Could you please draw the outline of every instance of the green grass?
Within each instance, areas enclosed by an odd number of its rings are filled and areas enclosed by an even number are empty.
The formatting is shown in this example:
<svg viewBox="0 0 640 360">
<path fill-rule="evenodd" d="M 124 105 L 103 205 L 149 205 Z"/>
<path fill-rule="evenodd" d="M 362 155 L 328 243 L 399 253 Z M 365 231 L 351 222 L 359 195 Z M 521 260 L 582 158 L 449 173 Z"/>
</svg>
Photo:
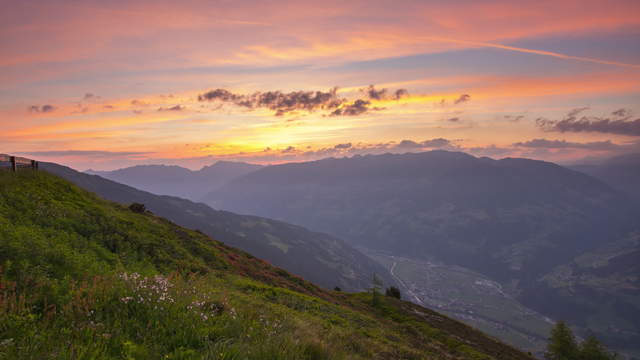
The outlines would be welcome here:
<svg viewBox="0 0 640 360">
<path fill-rule="evenodd" d="M 231 248 L 200 233 L 179 227 L 150 213 L 137 214 L 122 206 L 102 200 L 56 177 L 45 173 L 0 171 L 0 359 L 424 359 L 428 358 L 471 359 L 528 359 L 525 355 L 451 319 L 409 303 L 386 297 L 378 306 L 371 306 L 370 295 L 329 292 L 241 251 Z"/>
</svg>

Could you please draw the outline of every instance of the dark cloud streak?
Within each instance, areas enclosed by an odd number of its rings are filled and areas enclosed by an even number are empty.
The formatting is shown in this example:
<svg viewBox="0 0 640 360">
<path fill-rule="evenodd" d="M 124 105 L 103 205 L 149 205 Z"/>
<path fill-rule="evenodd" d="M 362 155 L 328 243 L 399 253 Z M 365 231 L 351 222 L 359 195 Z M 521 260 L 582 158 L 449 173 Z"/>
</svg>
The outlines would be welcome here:
<svg viewBox="0 0 640 360">
<path fill-rule="evenodd" d="M 352 143 L 344 143 L 342 144 L 338 144 L 334 146 L 334 149 L 348 149 L 352 147 Z"/>
<path fill-rule="evenodd" d="M 37 113 L 47 113 L 52 112 L 56 110 L 56 107 L 52 105 L 47 104 L 40 106 L 36 105 L 32 105 L 28 107 L 28 111 L 30 112 Z"/>
<path fill-rule="evenodd" d="M 621 109 L 613 112 L 614 119 L 606 117 L 588 116 L 577 117 L 578 114 L 587 108 L 575 109 L 569 112 L 566 117 L 560 120 L 551 120 L 544 118 L 540 118 L 536 119 L 537 126 L 546 131 L 553 132 L 576 132 L 588 132 L 605 133 L 632 136 L 640 136 L 640 118 L 631 121 L 628 112 Z M 621 119 L 620 116 L 626 116 Z"/>
<path fill-rule="evenodd" d="M 393 92 L 390 91 L 386 88 L 376 89 L 374 85 L 370 85 L 366 88 L 360 89 L 360 92 L 364 93 L 367 98 L 373 100 L 398 100 L 404 97 L 410 95 L 406 89 L 399 89 Z"/>
<path fill-rule="evenodd" d="M 379 111 L 384 109 L 382 108 L 374 107 L 370 109 L 371 101 L 359 99 L 352 103 L 344 105 L 337 109 L 332 112 L 329 116 L 355 116 L 360 115 L 366 113 L 371 110 Z"/>
<path fill-rule="evenodd" d="M 620 146 L 613 143 L 610 140 L 584 143 L 568 142 L 565 140 L 551 140 L 539 138 L 524 142 L 517 142 L 512 145 L 517 147 L 534 148 L 557 149 L 566 149 L 570 148 L 577 149 L 584 149 L 602 151 L 615 150 L 619 148 Z"/>
<path fill-rule="evenodd" d="M 312 112 L 322 110 L 330 111 L 329 116 L 355 116 L 364 114 L 370 111 L 378 111 L 384 108 L 372 107 L 371 101 L 390 100 L 397 100 L 409 95 L 406 89 L 391 91 L 385 88 L 377 90 L 372 84 L 368 87 L 359 90 L 365 96 L 351 101 L 337 95 L 337 86 L 327 91 L 295 91 L 286 93 L 279 91 L 256 92 L 252 94 L 239 94 L 223 89 L 214 89 L 198 95 L 198 102 L 209 102 L 218 101 L 249 109 L 265 108 L 274 111 L 274 116 L 281 116 L 291 114 L 300 111 Z"/>
<path fill-rule="evenodd" d="M 471 97 L 469 94 L 461 94 L 454 102 L 454 104 L 458 104 L 470 101 Z"/>
<path fill-rule="evenodd" d="M 224 89 L 217 89 L 209 91 L 198 96 L 198 101 L 217 101 L 233 103 L 234 105 L 250 109 L 265 108 L 275 111 L 275 116 L 280 116 L 300 110 L 311 112 L 322 109 L 336 109 L 346 101 L 337 96 L 337 88 L 333 88 L 328 91 L 297 91 L 286 93 L 279 91 L 256 92 L 250 95 L 236 94 Z"/>
<path fill-rule="evenodd" d="M 165 108 L 163 107 L 158 108 L 157 111 L 161 112 L 166 111 L 182 111 L 186 109 L 186 107 L 181 105 L 176 105 L 174 106 Z"/>
</svg>

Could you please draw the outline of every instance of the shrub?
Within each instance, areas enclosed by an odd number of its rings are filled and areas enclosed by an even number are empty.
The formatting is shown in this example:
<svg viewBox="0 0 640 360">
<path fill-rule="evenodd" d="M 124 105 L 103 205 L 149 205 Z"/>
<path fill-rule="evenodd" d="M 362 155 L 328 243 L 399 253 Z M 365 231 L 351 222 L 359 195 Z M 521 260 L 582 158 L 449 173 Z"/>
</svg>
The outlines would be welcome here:
<svg viewBox="0 0 640 360">
<path fill-rule="evenodd" d="M 385 294 L 385 295 L 389 297 L 393 297 L 399 299 L 401 299 L 401 294 L 399 289 L 393 286 L 392 286 L 388 288 L 387 287 Z"/>
<path fill-rule="evenodd" d="M 136 213 L 145 213 L 146 211 L 146 207 L 144 204 L 138 203 L 132 203 L 129 207 L 130 210 Z"/>
</svg>

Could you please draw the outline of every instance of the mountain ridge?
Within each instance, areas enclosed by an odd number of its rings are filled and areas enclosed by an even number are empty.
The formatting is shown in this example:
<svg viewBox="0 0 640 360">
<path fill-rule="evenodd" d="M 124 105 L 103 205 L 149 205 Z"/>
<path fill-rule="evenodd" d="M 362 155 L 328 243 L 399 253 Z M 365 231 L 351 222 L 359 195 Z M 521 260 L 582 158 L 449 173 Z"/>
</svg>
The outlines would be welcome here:
<svg viewBox="0 0 640 360">
<path fill-rule="evenodd" d="M 336 238 L 328 235 L 309 231 L 301 227 L 261 217 L 238 215 L 230 212 L 215 210 L 206 205 L 175 197 L 156 195 L 94 175 L 84 174 L 67 167 L 52 163 L 41 163 L 41 168 L 64 178 L 87 190 L 95 193 L 106 199 L 124 204 L 135 202 L 142 203 L 150 210 L 175 222 L 180 225 L 199 230 L 228 244 L 244 250 L 330 289 L 337 286 L 347 290 L 360 290 L 368 287 L 371 275 L 375 272 L 389 285 L 394 285 L 395 281 L 390 277 L 385 269 L 367 257 Z"/>
<path fill-rule="evenodd" d="M 638 230 L 638 205 L 622 192 L 591 176 L 553 163 L 527 159 L 509 158 L 498 160 L 479 158 L 459 152 L 435 151 L 420 153 L 374 155 L 270 166 L 244 176 L 207 196 L 206 202 L 216 207 L 249 214 L 264 215 L 335 235 L 357 246 L 425 260 L 433 259 L 477 271 L 499 282 L 527 306 L 545 312 L 554 305 L 543 306 L 544 299 L 558 299 L 558 303 L 571 304 L 580 300 L 549 295 L 559 289 L 549 288 L 542 279 L 555 268 L 572 262 L 576 257 L 623 238 Z M 591 329 L 601 336 L 624 317 L 620 306 L 610 325 L 594 319 L 604 316 L 590 305 L 576 308 L 584 310 L 581 316 L 572 316 L 571 320 L 581 327 Z M 621 292 L 612 292 L 611 296 L 634 308 L 640 308 L 640 301 L 625 299 Z M 547 296 L 532 296 L 537 292 Z"/>
<path fill-rule="evenodd" d="M 640 182 L 640 153 L 633 153 L 617 156 L 612 158 L 606 159 L 594 164 L 572 165 L 570 168 L 597 178 L 611 186 L 634 197 L 636 201 L 640 202 L 640 187 L 637 186 Z"/>
<path fill-rule="evenodd" d="M 85 173 L 102 177 L 159 195 L 172 195 L 197 201 L 207 193 L 223 185 L 236 178 L 262 168 L 262 166 L 243 162 L 223 161 L 217 161 L 211 165 L 205 166 L 198 170 L 192 170 L 176 165 L 137 165 L 110 171 L 103 171 L 87 170 Z"/>
</svg>

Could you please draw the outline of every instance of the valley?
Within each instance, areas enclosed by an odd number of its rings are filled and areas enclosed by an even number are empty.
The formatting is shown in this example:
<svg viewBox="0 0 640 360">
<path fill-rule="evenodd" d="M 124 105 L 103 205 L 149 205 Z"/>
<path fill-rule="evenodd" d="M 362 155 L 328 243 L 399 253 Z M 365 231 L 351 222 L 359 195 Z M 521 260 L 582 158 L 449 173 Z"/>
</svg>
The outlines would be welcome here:
<svg viewBox="0 0 640 360">
<path fill-rule="evenodd" d="M 530 351 L 538 356 L 542 354 L 550 330 L 553 324 L 552 320 L 522 305 L 498 283 L 478 273 L 459 266 L 442 264 L 434 261 L 420 260 L 391 255 L 384 252 L 358 248 L 359 250 L 387 267 L 400 285 L 405 299 L 438 311 L 464 322 L 525 351 Z"/>
<path fill-rule="evenodd" d="M 411 261 L 387 262 L 386 266 L 416 294 L 412 297 L 466 319 L 507 341 L 538 351 L 550 325 L 538 313 L 555 320 L 565 319 L 582 337 L 592 333 L 621 353 L 638 352 L 639 310 L 636 270 L 628 265 L 636 256 L 635 247 L 629 248 L 615 258 L 611 266 L 597 269 L 581 266 L 580 257 L 621 241 L 640 229 L 637 215 L 640 205 L 630 196 L 596 178 L 554 163 L 521 158 L 490 159 L 459 152 L 437 150 L 417 153 L 370 155 L 267 166 L 239 178 L 208 195 L 206 200 L 211 206 L 241 213 L 270 217 L 331 234 L 358 248 L 371 249 Z M 581 274 L 563 281 L 568 267 Z M 432 264 L 448 264 L 457 268 L 436 266 Z"/>
</svg>

